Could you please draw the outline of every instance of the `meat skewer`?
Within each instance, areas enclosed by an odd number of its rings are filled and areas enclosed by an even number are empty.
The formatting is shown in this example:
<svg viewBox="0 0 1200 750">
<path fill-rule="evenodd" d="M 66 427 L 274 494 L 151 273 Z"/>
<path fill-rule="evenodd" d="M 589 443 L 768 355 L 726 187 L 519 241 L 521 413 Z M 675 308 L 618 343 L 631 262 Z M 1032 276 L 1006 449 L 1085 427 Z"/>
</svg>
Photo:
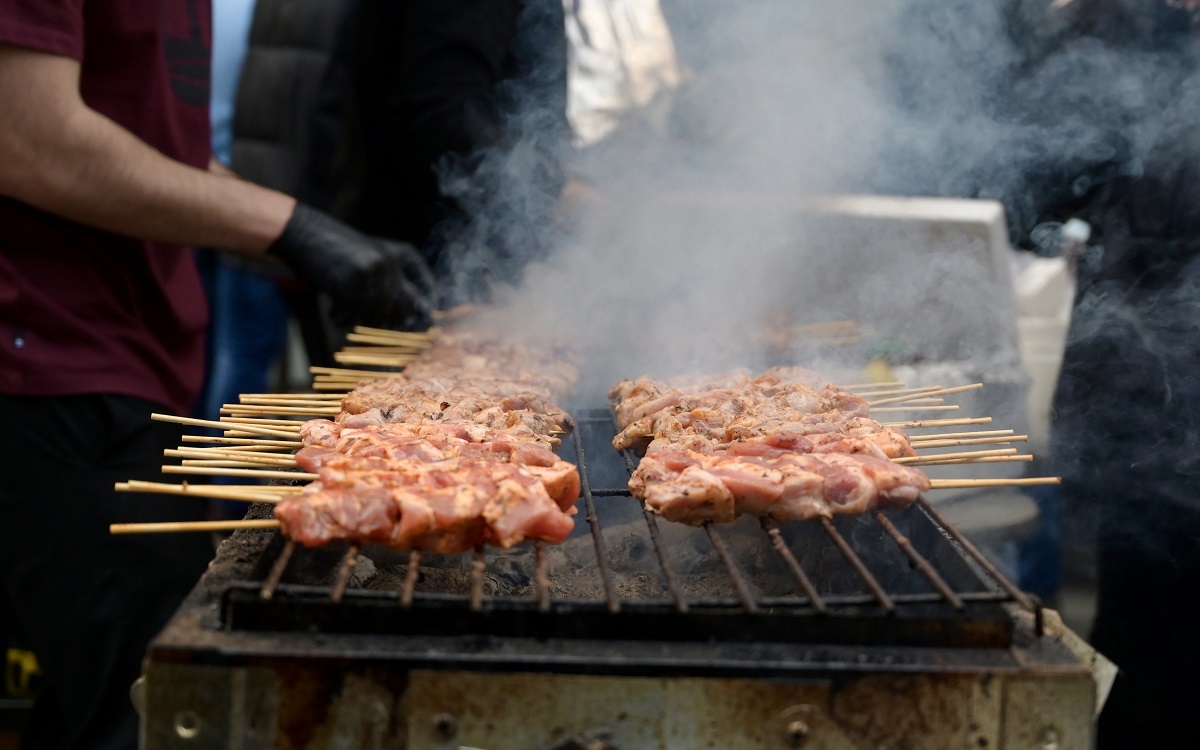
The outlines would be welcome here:
<svg viewBox="0 0 1200 750">
<path fill-rule="evenodd" d="M 402 376 L 371 381 L 345 395 L 338 418 L 309 420 L 299 430 L 304 447 L 294 457 L 298 466 L 316 474 L 318 480 L 277 504 L 275 511 L 286 537 L 311 547 L 335 540 L 383 544 L 400 549 L 463 552 L 488 544 L 506 548 L 529 539 L 558 543 L 573 529 L 580 482 L 576 466 L 557 458 L 552 449 L 575 423 L 551 398 L 572 386 L 579 373 L 567 363 L 553 361 L 531 347 L 456 333 L 439 337 Z"/>
<path fill-rule="evenodd" d="M 868 418 L 866 401 L 800 368 L 776 368 L 756 377 L 741 373 L 658 382 L 646 378 L 618 383 L 612 390 L 620 432 L 613 442 L 618 449 L 643 449 L 645 454 L 630 480 L 630 491 L 652 511 L 674 521 L 695 524 L 731 520 L 744 513 L 788 522 L 911 504 L 932 484 L 919 469 L 897 464 L 888 459 L 917 456 L 905 434 Z"/>
</svg>

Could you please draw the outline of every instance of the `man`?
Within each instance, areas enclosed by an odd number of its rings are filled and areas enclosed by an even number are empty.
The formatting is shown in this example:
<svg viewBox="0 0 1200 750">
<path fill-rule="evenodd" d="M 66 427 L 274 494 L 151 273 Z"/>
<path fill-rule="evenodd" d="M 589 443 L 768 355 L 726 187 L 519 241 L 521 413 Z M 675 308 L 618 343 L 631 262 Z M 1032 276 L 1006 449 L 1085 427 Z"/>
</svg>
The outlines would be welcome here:
<svg viewBox="0 0 1200 750">
<path fill-rule="evenodd" d="M 149 638 L 160 628 L 199 574 L 210 552 L 199 538 L 116 540 L 106 533 L 110 522 L 181 516 L 198 511 L 160 499 L 117 495 L 112 484 L 122 479 L 151 478 L 177 436 L 147 418 L 153 410 L 187 413 L 203 376 L 204 301 L 188 245 L 202 245 L 282 260 L 298 276 L 332 296 L 335 313 L 345 320 L 380 325 L 417 323 L 430 308 L 428 271 L 410 246 L 369 238 L 281 194 L 209 168 L 208 91 L 210 10 L 207 0 L 0 0 L 0 246 L 0 407 L 12 426 L 0 440 L 7 470 L 0 496 L 0 579 L 45 670 L 45 684 L 25 734 L 26 747 L 134 747 L 137 723 L 127 696 Z"/>
</svg>

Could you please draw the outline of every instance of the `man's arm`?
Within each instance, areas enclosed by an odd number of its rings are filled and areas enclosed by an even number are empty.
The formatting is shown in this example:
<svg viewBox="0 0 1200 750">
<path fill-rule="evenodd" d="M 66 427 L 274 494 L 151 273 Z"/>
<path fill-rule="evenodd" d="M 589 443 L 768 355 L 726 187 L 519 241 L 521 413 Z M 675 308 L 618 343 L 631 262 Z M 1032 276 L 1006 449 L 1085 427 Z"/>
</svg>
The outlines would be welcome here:
<svg viewBox="0 0 1200 750">
<path fill-rule="evenodd" d="M 81 223 L 138 238 L 180 244 L 219 247 L 251 254 L 262 254 L 281 233 L 295 209 L 295 200 L 285 194 L 184 164 L 163 155 L 108 118 L 89 108 L 79 94 L 80 65 L 73 59 L 0 44 L 0 154 L 0 193 Z"/>
</svg>

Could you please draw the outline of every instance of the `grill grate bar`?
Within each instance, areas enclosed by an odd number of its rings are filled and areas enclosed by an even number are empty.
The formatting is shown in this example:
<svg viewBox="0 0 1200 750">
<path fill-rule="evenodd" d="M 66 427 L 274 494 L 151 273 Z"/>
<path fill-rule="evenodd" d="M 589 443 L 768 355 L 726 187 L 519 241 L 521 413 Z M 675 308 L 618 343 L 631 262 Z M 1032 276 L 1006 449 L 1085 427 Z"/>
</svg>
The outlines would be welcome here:
<svg viewBox="0 0 1200 750">
<path fill-rule="evenodd" d="M 921 497 L 917 502 L 919 508 L 957 542 L 984 571 L 1010 596 L 1022 606 L 1040 617 L 1040 608 L 1027 595 L 1022 592 L 1010 581 L 968 540 L 941 515 L 925 498 Z"/>
<path fill-rule="evenodd" d="M 402 606 L 407 608 L 412 606 L 415 593 L 415 588 L 418 582 L 420 574 L 419 569 L 421 556 L 419 550 L 412 550 L 409 556 L 406 571 L 405 578 L 402 585 L 400 602 Z"/>
<path fill-rule="evenodd" d="M 344 555 L 340 563 L 334 583 L 330 593 L 330 600 L 336 604 L 342 601 L 350 578 L 357 563 L 361 546 L 357 544 L 352 544 Z"/>
<path fill-rule="evenodd" d="M 613 613 L 620 612 L 620 603 L 616 596 L 612 568 L 609 561 L 607 548 L 603 541 L 599 518 L 596 512 L 587 467 L 585 451 L 580 436 L 576 431 L 574 442 L 576 447 L 577 463 L 581 481 L 581 489 L 585 503 L 586 511 L 598 565 L 600 570 L 608 610 Z"/>
<path fill-rule="evenodd" d="M 789 571 L 816 612 L 823 614 L 827 611 L 825 603 L 818 594 L 813 584 L 783 539 L 779 527 L 775 521 L 764 516 L 760 521 L 762 527 L 770 539 L 772 545 L 781 557 Z"/>
<path fill-rule="evenodd" d="M 639 500 L 649 531 L 653 547 L 676 611 L 686 613 L 688 609 L 686 598 L 679 583 L 677 575 L 668 560 L 655 516 Z M 631 475 L 634 470 L 635 464 L 631 451 L 625 450 L 620 452 L 625 462 L 627 470 Z M 624 496 L 631 497 L 630 491 L 626 488 L 621 490 L 606 490 L 614 495 L 620 494 Z"/>
<path fill-rule="evenodd" d="M 472 612 L 481 612 L 483 603 L 483 592 L 486 566 L 484 549 L 481 544 L 475 548 L 472 557 L 470 583 L 470 592 L 469 607 Z"/>
<path fill-rule="evenodd" d="M 758 608 L 743 576 L 728 550 L 723 538 L 711 522 L 705 522 L 704 527 L 715 550 L 728 572 L 736 594 L 744 610 L 748 613 L 755 613 Z"/>
<path fill-rule="evenodd" d="M 886 515 L 880 511 L 876 511 L 875 517 L 897 544 L 902 549 L 912 562 L 925 576 L 933 586 L 945 599 L 954 608 L 961 611 L 964 606 L 961 598 L 954 592 L 926 559 L 913 546 L 908 538 L 900 532 Z"/>
<path fill-rule="evenodd" d="M 534 581 L 535 597 L 538 603 L 538 609 L 542 612 L 550 612 L 548 561 L 544 543 L 540 540 L 535 543 L 535 566 Z"/>
<path fill-rule="evenodd" d="M 296 542 L 289 540 L 284 546 L 279 556 L 272 565 L 268 575 L 260 591 L 260 597 L 264 600 L 272 599 L 296 547 Z"/>
<path fill-rule="evenodd" d="M 688 609 L 686 598 L 681 588 L 676 574 L 667 559 L 662 543 L 657 521 L 653 514 L 643 507 L 642 512 L 647 524 L 652 541 L 652 545 L 664 576 L 675 610 L 680 613 L 686 613 Z"/>
<path fill-rule="evenodd" d="M 849 545 L 829 519 L 822 517 L 820 521 L 824 530 L 870 590 L 882 608 L 889 613 L 894 613 L 894 603 L 865 565 Z"/>
</svg>

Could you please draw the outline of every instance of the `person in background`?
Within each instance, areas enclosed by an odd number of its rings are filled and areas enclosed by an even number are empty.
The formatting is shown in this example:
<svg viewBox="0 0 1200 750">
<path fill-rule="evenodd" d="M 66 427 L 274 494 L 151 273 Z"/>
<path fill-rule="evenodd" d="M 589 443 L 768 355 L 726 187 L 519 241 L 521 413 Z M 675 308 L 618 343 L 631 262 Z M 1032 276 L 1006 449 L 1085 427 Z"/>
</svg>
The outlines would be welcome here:
<svg viewBox="0 0 1200 750">
<path fill-rule="evenodd" d="M 201 386 L 207 310 L 190 246 L 221 248 L 282 262 L 299 278 L 332 296 L 334 314 L 344 321 L 393 326 L 420 325 L 432 307 L 432 281 L 422 258 L 408 245 L 369 237 L 284 194 L 233 177 L 211 163 L 208 103 L 211 18 L 208 0 L 132 0 L 98 5 L 77 0 L 0 0 L 0 195 L 0 407 L 13 426 L 0 440 L 7 471 L 0 497 L 0 583 L 17 610 L 18 625 L 41 661 L 46 677 L 23 738 L 25 748 L 133 748 L 137 742 L 137 720 L 127 695 L 150 638 L 161 628 L 202 571 L 212 549 L 202 537 L 109 536 L 110 522 L 177 520 L 203 512 L 173 499 L 114 492 L 116 481 L 159 478 L 163 449 L 179 444 L 179 431 L 148 419 L 151 412 L 189 413 Z"/>
<path fill-rule="evenodd" d="M 202 249 L 196 254 L 210 311 L 205 382 L 194 414 L 199 418 L 219 420 L 221 405 L 237 401 L 239 394 L 268 392 L 270 372 L 281 357 L 287 333 L 288 309 L 278 284 L 282 269 L 215 250 Z M 213 157 L 223 166 L 231 169 L 235 99 L 254 14 L 255 0 L 213 0 L 212 85 L 210 112 Z M 241 517 L 245 504 L 211 501 L 212 517 Z M 215 477 L 214 482 L 234 483 L 231 478 Z"/>
<path fill-rule="evenodd" d="M 1064 478 L 1060 489 L 1063 529 L 1069 541 L 1084 531 L 1095 534 L 1098 608 L 1089 640 L 1121 670 L 1098 723 L 1098 748 L 1185 747 L 1195 744 L 1190 712 L 1200 703 L 1200 651 L 1194 639 L 1200 628 L 1200 600 L 1180 592 L 1200 592 L 1200 460 L 1200 380 L 1194 370 L 1200 347 L 1200 165 L 1200 42 L 1196 0 L 1033 2 L 1015 2 L 1008 18 L 1020 55 L 1002 113 L 1008 122 L 1016 121 L 1039 142 L 1065 142 L 1069 147 L 1022 163 L 1025 178 L 1001 192 L 1015 222 L 1014 238 L 1029 247 L 1039 228 L 1077 218 L 1092 227 L 1089 244 L 1076 259 L 1076 298 L 1055 400 L 1050 470 Z"/>
<path fill-rule="evenodd" d="M 527 262 L 542 257 L 552 243 L 555 211 L 567 180 L 564 163 L 570 135 L 566 117 L 566 43 L 562 0 L 466 0 L 449 4 L 435 0 L 355 0 L 348 8 L 334 58 L 323 81 L 304 184 L 299 195 L 363 231 L 415 244 L 438 276 L 445 302 L 484 301 L 493 282 L 515 282 Z"/>
</svg>

